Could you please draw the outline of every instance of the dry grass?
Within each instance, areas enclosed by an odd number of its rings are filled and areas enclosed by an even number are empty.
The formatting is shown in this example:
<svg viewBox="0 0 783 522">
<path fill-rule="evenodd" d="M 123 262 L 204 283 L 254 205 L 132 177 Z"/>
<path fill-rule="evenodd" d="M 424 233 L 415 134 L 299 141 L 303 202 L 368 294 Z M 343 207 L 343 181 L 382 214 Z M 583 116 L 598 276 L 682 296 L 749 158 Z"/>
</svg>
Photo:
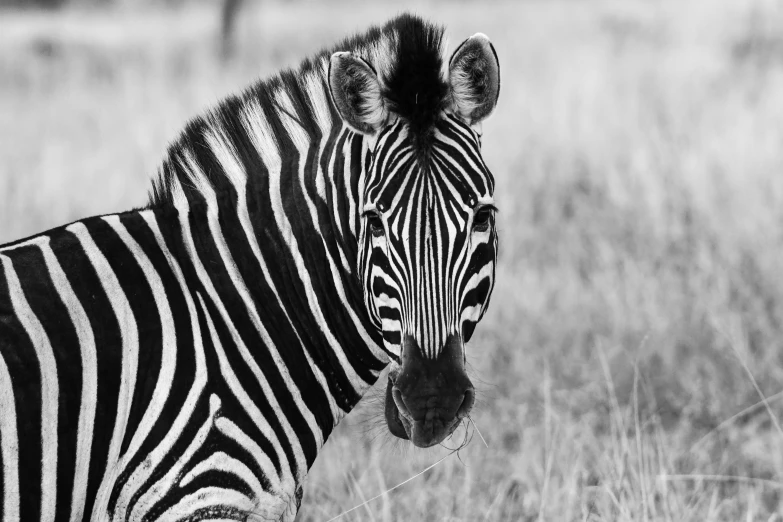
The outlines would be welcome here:
<svg viewBox="0 0 783 522">
<path fill-rule="evenodd" d="M 468 350 L 475 379 L 483 394 L 474 418 L 489 447 L 477 439 L 415 480 L 340 520 L 530 521 L 535 520 L 783 520 L 783 434 L 780 430 L 783 374 L 783 175 L 783 6 L 773 1 L 619 2 L 427 3 L 408 6 L 448 25 L 452 46 L 477 30 L 491 35 L 502 61 L 501 111 L 485 125 L 485 155 L 498 180 L 501 215 L 501 267 L 491 309 Z M 216 20 L 208 5 L 180 11 L 70 11 L 57 15 L 3 13 L 0 17 L 0 242 L 91 214 L 127 208 L 143 203 L 147 182 L 165 146 L 190 115 L 254 78 L 296 61 L 349 31 L 383 20 L 402 9 L 400 5 L 332 3 L 259 4 L 242 19 L 238 60 L 226 68 L 216 63 Z M 388 440 L 378 422 L 379 408 L 368 402 L 338 428 L 309 476 L 300 520 L 326 520 L 411 477 L 449 452 L 446 448 L 422 452 Z"/>
</svg>

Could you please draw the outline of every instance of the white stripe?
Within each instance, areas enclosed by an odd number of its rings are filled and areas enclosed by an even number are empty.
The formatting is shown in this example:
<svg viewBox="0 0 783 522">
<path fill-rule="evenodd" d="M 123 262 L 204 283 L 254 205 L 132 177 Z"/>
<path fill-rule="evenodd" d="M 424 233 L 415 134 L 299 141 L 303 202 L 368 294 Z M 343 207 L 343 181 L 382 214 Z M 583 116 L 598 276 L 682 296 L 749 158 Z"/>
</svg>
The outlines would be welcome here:
<svg viewBox="0 0 783 522">
<path fill-rule="evenodd" d="M 150 453 L 146 459 L 151 465 L 140 465 L 129 478 L 118 500 L 126 503 L 136 492 L 136 485 L 145 483 L 162 460 L 167 455 L 182 433 L 191 418 L 207 382 L 207 371 L 201 331 L 194 303 L 180 267 L 176 260 L 169 252 L 153 214 L 144 212 L 140 214 L 147 222 L 178 281 L 187 305 L 194 345 L 195 363 L 194 380 L 180 411 L 163 439 Z M 139 499 L 130 515 L 130 520 L 141 520 L 145 512 L 169 491 L 173 485 L 175 477 L 164 476 Z"/>
<path fill-rule="evenodd" d="M 163 409 L 172 384 L 176 363 L 176 355 L 177 341 L 174 320 L 162 280 L 143 250 L 120 221 L 119 217 L 115 215 L 103 218 L 115 231 L 131 252 L 142 271 L 152 292 L 154 302 L 160 317 L 161 329 L 161 364 L 160 373 L 149 404 L 136 431 L 131 440 L 127 450 L 122 459 L 126 462 L 136 453 L 148 434 Z"/>
<path fill-rule="evenodd" d="M 316 163 L 318 167 L 316 173 L 315 180 L 316 192 L 326 207 L 333 210 L 332 214 L 335 222 L 335 234 L 342 231 L 339 211 L 339 206 L 327 200 L 326 188 L 327 180 L 323 170 L 321 160 L 324 156 L 329 137 L 334 126 L 328 109 L 329 105 L 328 99 L 329 95 L 325 90 L 326 86 L 323 82 L 323 78 L 311 73 L 305 78 L 304 85 L 307 97 L 311 103 L 321 135 Z M 327 168 L 331 176 L 331 187 L 334 193 L 341 188 L 336 185 L 334 171 L 336 158 L 340 152 L 333 148 Z M 338 251 L 343 269 L 349 273 L 355 272 L 355 267 L 350 265 L 342 247 L 342 243 L 338 241 L 333 241 L 334 248 Z M 352 205 L 354 199 L 350 193 L 342 194 Z M 319 223 L 317 214 L 313 214 L 315 223 Z M 339 140 L 339 132 L 335 139 Z M 307 195 L 303 186 L 303 194 Z M 350 213 L 351 218 L 356 214 Z M 338 120 L 338 125 L 343 125 Z"/>
<path fill-rule="evenodd" d="M 71 321 L 74 326 L 80 347 L 82 372 L 82 380 L 73 483 L 70 520 L 76 522 L 83 520 L 83 512 L 86 498 L 97 398 L 97 356 L 93 330 L 84 308 L 76 295 L 49 243 L 49 238 L 45 236 L 45 240 L 39 245 L 53 283 L 68 312 Z"/>
<path fill-rule="evenodd" d="M 266 419 L 242 386 L 235 374 L 225 353 L 215 330 L 213 322 L 207 312 L 203 299 L 199 295 L 199 303 L 206 317 L 208 327 L 214 350 L 218 357 L 221 373 L 225 382 L 240 404 L 256 425 L 262 434 L 274 448 L 281 470 L 279 478 L 281 493 L 287 491 L 294 491 L 296 486 L 291 471 L 290 464 L 278 438 Z M 278 476 L 270 460 L 269 463 L 263 462 L 262 471 L 272 477 Z M 288 422 L 283 418 L 278 418 L 281 423 Z M 292 445 L 296 441 L 290 441 Z"/>
<path fill-rule="evenodd" d="M 150 401 L 134 434 L 125 453 L 117 464 L 118 473 L 122 473 L 137 452 L 161 414 L 168 398 L 172 385 L 176 363 L 177 341 L 173 317 L 161 278 L 144 252 L 122 223 L 117 215 L 103 217 L 129 249 L 142 271 L 152 292 L 154 303 L 160 317 L 162 344 L 160 370 Z M 114 515 L 124 519 L 130 496 L 126 496 L 117 502 Z M 141 484 L 129 481 L 128 485 L 132 488 Z M 153 214 L 148 211 L 139 214 Z"/>
<path fill-rule="evenodd" d="M 321 60 L 321 70 L 316 69 L 306 74 L 304 78 L 300 78 L 300 84 L 304 90 L 312 108 L 316 123 L 325 138 L 328 136 L 334 125 L 332 119 L 330 109 L 331 102 L 329 99 L 330 95 L 326 91 L 327 87 L 326 82 L 326 78 L 328 74 L 328 66 L 326 60 Z M 342 121 L 338 121 L 337 125 L 342 125 Z"/>
<path fill-rule="evenodd" d="M 357 198 L 361 199 L 363 196 L 364 183 L 367 176 L 360 176 L 360 180 L 358 186 L 359 194 L 353 194 L 351 185 L 352 177 L 352 164 L 353 160 L 352 149 L 353 140 L 356 139 L 353 135 L 352 131 L 344 124 L 343 129 L 338 138 L 337 143 L 346 134 L 343 148 L 341 152 L 344 160 L 343 181 L 344 184 L 342 196 L 346 198 L 349 204 L 348 211 L 349 228 L 355 239 L 357 235 L 356 225 L 357 221 L 356 217 L 358 212 L 357 208 L 360 204 Z M 364 157 L 366 144 L 365 140 L 362 140 L 362 157 Z M 334 213 L 337 215 L 338 206 L 334 204 Z M 339 151 L 335 151 L 333 158 L 337 157 Z M 332 172 L 335 167 L 331 164 Z"/>
<path fill-rule="evenodd" d="M 270 198 L 276 221 L 288 245 L 291 256 L 294 261 L 303 284 L 313 315 L 357 393 L 362 395 L 371 384 L 364 381 L 348 361 L 342 347 L 333 335 L 321 310 L 309 273 L 300 253 L 298 243 L 283 208 L 281 185 L 282 171 L 270 172 L 269 186 Z M 298 150 L 300 159 L 298 163 L 300 170 L 297 174 L 302 194 L 306 201 L 312 221 L 318 224 L 318 216 L 303 184 L 305 177 L 304 168 L 309 146 L 308 140 L 302 128 L 289 116 L 281 113 L 280 118 L 285 128 Z M 346 299 L 342 279 L 333 259 L 327 254 L 331 273 L 334 278 L 334 286 L 341 301 L 341 307 L 348 312 L 357 331 L 376 359 L 383 362 L 389 358 L 386 354 L 367 333 L 362 323 Z M 283 107 L 293 111 L 291 100 L 279 90 L 275 100 Z M 267 167 L 272 171 L 276 167 L 281 168 L 282 162 L 279 157 Z M 322 243 L 326 246 L 322 236 Z"/>
<path fill-rule="evenodd" d="M 42 454 L 41 471 L 41 490 L 40 521 L 53 521 L 56 513 L 58 441 L 58 415 L 59 387 L 56 363 L 51 345 L 47 335 L 25 298 L 21 284 L 10 260 L 4 256 L 0 256 L 0 262 L 4 267 L 11 303 L 17 318 L 29 336 L 34 347 L 39 365 L 41 380 L 41 450 Z"/>
<path fill-rule="evenodd" d="M 161 522 L 178 522 L 184 520 L 190 520 L 192 515 L 199 510 L 211 508 L 218 506 L 230 508 L 244 514 L 244 513 L 253 514 L 246 520 L 280 520 L 285 511 L 287 503 L 281 499 L 277 499 L 277 505 L 270 509 L 259 508 L 256 503 L 249 499 L 243 494 L 234 490 L 217 487 L 207 487 L 199 490 L 182 498 L 178 503 L 167 510 L 157 520 Z"/>
<path fill-rule="evenodd" d="M 323 374 L 304 345 L 281 300 L 261 253 L 253 227 L 251 223 L 247 203 L 247 190 L 245 172 L 228 140 L 222 132 L 207 132 L 206 139 L 211 149 L 220 163 L 238 194 L 236 213 L 251 249 L 259 264 L 265 280 L 274 294 L 280 309 L 286 317 L 299 342 L 308 364 L 327 398 L 335 425 L 340 420 L 340 413 Z M 287 387 L 313 434 L 318 450 L 324 445 L 323 434 L 313 414 L 302 399 L 300 390 L 293 380 L 287 366 L 282 359 L 277 348 L 265 328 L 248 289 L 239 273 L 223 238 L 218 221 L 209 224 L 214 236 L 222 240 L 217 243 L 227 270 L 241 296 L 256 329 L 261 336 L 275 362 Z M 205 195 L 209 206 L 217 206 L 214 194 Z"/>
<path fill-rule="evenodd" d="M 381 162 L 373 165 L 373 170 L 367 174 L 370 176 L 376 176 L 382 179 L 373 179 L 367 181 L 375 185 L 370 195 L 373 198 L 380 197 L 390 183 L 396 182 L 397 177 L 401 171 L 401 168 L 411 156 L 413 152 L 412 148 L 404 142 L 408 135 L 407 129 L 403 127 L 400 129 L 390 129 L 390 131 L 376 147 L 376 151 L 386 150 L 386 153 L 380 157 Z M 398 190 L 390 208 L 394 208 L 394 202 L 402 196 L 403 190 Z M 392 164 L 396 165 L 396 169 L 390 172 L 390 168 Z M 409 167 L 407 172 L 403 173 L 407 175 L 414 167 Z M 398 122 L 395 126 L 399 127 L 403 124 Z"/>
<path fill-rule="evenodd" d="M 19 518 L 20 497 L 19 492 L 18 458 L 19 454 L 16 412 L 12 381 L 5 362 L 4 358 L 0 355 L 0 435 L 0 454 L 3 466 L 3 521 L 8 522 L 18 522 Z"/>
<path fill-rule="evenodd" d="M 465 287 L 463 295 L 467 294 L 471 290 L 477 288 L 482 281 L 489 279 L 490 283 L 492 282 L 494 262 L 490 262 L 483 266 L 480 271 L 472 276 L 468 281 Z M 460 324 L 466 320 L 470 320 L 474 322 L 478 322 L 482 309 L 486 302 L 481 302 L 474 306 L 466 307 L 461 313 Z"/>
<path fill-rule="evenodd" d="M 66 228 L 80 241 L 85 253 L 94 267 L 103 288 L 118 322 L 122 340 L 122 368 L 120 388 L 118 397 L 117 414 L 107 457 L 106 470 L 97 493 L 92 513 L 93 519 L 99 519 L 99 515 L 106 512 L 110 494 L 120 470 L 118 466 L 120 449 L 127 425 L 136 381 L 138 361 L 138 332 L 135 318 L 122 288 L 111 266 L 97 246 L 83 223 L 76 223 Z"/>
<path fill-rule="evenodd" d="M 356 240 L 354 228 L 355 228 L 356 205 L 355 198 L 348 189 L 350 188 L 350 157 L 343 156 L 343 170 L 342 175 L 343 185 L 339 186 L 335 178 L 337 158 L 343 154 L 346 149 L 345 145 L 342 151 L 334 148 L 327 167 L 332 174 L 331 189 L 331 196 L 327 196 L 325 188 L 326 184 L 324 179 L 320 176 L 316 181 L 318 191 L 327 206 L 335 223 L 335 230 L 341 234 L 345 227 L 340 212 L 340 207 L 337 203 L 342 197 L 347 203 L 348 208 L 347 221 L 348 228 L 354 237 L 344 237 L 344 241 Z M 344 270 L 350 273 L 354 272 L 356 266 L 351 266 L 343 250 L 341 242 L 335 242 L 339 252 L 342 265 Z M 342 132 L 335 137 L 335 145 L 340 141 Z M 327 140 L 323 140 L 321 147 L 324 148 Z M 343 145 L 350 143 L 348 138 Z"/>
<path fill-rule="evenodd" d="M 14 250 L 25 247 L 30 246 L 36 246 L 41 244 L 46 236 L 35 236 L 26 240 L 12 245 L 0 246 L 0 253 L 9 253 Z"/>
<path fill-rule="evenodd" d="M 426 308 L 424 312 L 427 316 L 430 331 L 429 336 L 429 345 L 428 350 L 432 359 L 436 359 L 443 344 L 441 337 L 443 323 L 438 320 L 438 293 L 439 287 L 442 283 L 439 277 L 440 275 L 437 271 L 436 258 L 436 254 L 431 235 L 427 241 L 427 268 L 426 272 L 427 282 L 425 286 L 428 288 L 428 296 Z M 432 208 L 427 212 L 433 212 Z M 432 220 L 428 217 L 428 223 Z"/>
<path fill-rule="evenodd" d="M 184 452 L 157 483 L 150 488 L 141 498 L 131 514 L 130 519 L 134 521 L 142 520 L 146 513 L 153 505 L 161 500 L 182 475 L 182 470 L 190 461 L 195 453 L 202 447 L 214 425 L 214 421 L 220 408 L 221 401 L 214 393 L 209 399 L 209 415 Z M 169 517 L 162 517 L 156 520 L 171 520 L 171 510 L 168 510 Z M 118 517 L 114 517 L 116 521 L 123 520 Z M 104 518 L 95 518 L 95 520 L 104 520 Z"/>
<path fill-rule="evenodd" d="M 225 417 L 219 417 L 215 422 L 216 428 L 222 433 L 233 440 L 252 456 L 270 484 L 272 493 L 279 494 L 283 493 L 279 477 L 272 461 L 260 446 L 231 421 Z"/>
<path fill-rule="evenodd" d="M 433 151 L 433 154 L 437 156 L 443 163 L 446 167 L 450 167 L 450 170 L 458 172 L 466 172 L 468 171 L 481 173 L 485 172 L 481 165 L 477 165 L 468 154 L 462 154 L 459 159 L 469 165 L 465 168 L 461 163 L 457 163 L 443 148 L 449 145 L 459 150 L 465 149 L 462 145 L 454 141 L 450 138 L 442 134 L 438 133 L 436 138 L 439 140 L 438 145 Z M 473 193 L 484 194 L 474 183 L 470 175 L 463 175 L 463 182 L 467 185 Z"/>
<path fill-rule="evenodd" d="M 428 331 L 427 340 L 428 345 L 426 351 L 431 359 L 436 359 L 441 345 L 440 334 L 440 325 L 435 314 L 437 310 L 437 287 L 439 283 L 438 276 L 435 265 L 435 257 L 431 234 L 426 240 L 426 266 L 423 272 L 426 279 L 424 286 L 426 289 L 426 299 L 423 313 L 426 317 L 426 322 Z M 429 214 L 433 210 L 428 207 L 427 225 L 429 231 L 429 224 L 431 220 Z"/>
<path fill-rule="evenodd" d="M 182 196 L 175 199 L 175 204 L 179 214 L 180 225 L 182 229 L 182 238 L 194 269 L 205 290 L 219 313 L 246 365 L 251 371 L 262 389 L 264 396 L 275 413 L 275 417 L 278 418 L 287 438 L 291 441 L 293 453 L 296 459 L 295 470 L 297 477 L 303 479 L 307 469 L 306 461 L 298 439 L 295 434 L 281 408 L 272 389 L 269 385 L 263 373 L 242 339 L 233 322 L 198 255 L 188 219 L 189 207 L 179 184 L 178 180 L 174 180 L 174 185 Z M 197 169 L 191 160 L 188 161 L 192 164 L 183 166 Z M 216 219 L 216 216 L 210 216 L 210 220 Z"/>
<path fill-rule="evenodd" d="M 329 329 L 317 303 L 317 299 L 314 292 L 311 281 L 300 254 L 290 225 L 283 211 L 280 190 L 280 181 L 282 173 L 282 159 L 271 129 L 260 108 L 253 104 L 247 104 L 244 125 L 269 173 L 270 191 L 270 197 L 276 222 L 282 236 L 289 242 L 288 249 L 300 275 L 314 318 L 327 339 L 327 341 L 344 369 L 354 389 L 362 395 L 369 385 L 360 378 L 353 367 L 348 363 L 342 348 Z M 361 332 L 365 333 L 362 327 Z"/>
<path fill-rule="evenodd" d="M 214 453 L 194 466 L 181 480 L 179 486 L 184 487 L 204 473 L 215 471 L 219 471 L 234 475 L 247 484 L 256 499 L 262 499 L 267 500 L 275 498 L 264 490 L 260 482 L 247 465 L 235 458 L 228 455 L 221 451 Z"/>
</svg>

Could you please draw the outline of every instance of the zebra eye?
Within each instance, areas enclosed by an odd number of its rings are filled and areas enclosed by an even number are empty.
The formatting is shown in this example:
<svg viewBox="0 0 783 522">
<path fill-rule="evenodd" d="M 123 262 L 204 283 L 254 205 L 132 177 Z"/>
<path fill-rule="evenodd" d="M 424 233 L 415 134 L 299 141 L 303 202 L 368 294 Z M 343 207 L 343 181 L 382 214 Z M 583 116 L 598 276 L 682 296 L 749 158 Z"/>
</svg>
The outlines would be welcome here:
<svg viewBox="0 0 783 522">
<path fill-rule="evenodd" d="M 383 226 L 383 222 L 379 214 L 375 212 L 371 211 L 364 214 L 367 220 L 369 229 L 374 237 L 381 237 L 385 235 L 385 231 Z"/>
<path fill-rule="evenodd" d="M 483 206 L 477 210 L 474 216 L 473 223 L 473 227 L 474 231 L 483 232 L 488 231 L 495 208 L 489 205 L 485 205 L 487 206 Z"/>
</svg>

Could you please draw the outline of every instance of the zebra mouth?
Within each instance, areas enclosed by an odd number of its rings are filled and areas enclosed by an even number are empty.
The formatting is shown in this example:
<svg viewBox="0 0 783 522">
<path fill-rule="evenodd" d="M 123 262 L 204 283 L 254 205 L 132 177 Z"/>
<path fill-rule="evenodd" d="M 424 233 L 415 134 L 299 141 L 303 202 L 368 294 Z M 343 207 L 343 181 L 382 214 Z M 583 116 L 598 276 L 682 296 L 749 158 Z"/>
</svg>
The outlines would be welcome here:
<svg viewBox="0 0 783 522">
<path fill-rule="evenodd" d="M 429 447 L 439 443 L 452 434 L 462 420 L 463 416 L 458 415 L 450 421 L 444 421 L 436 418 L 432 411 L 427 412 L 421 420 L 415 419 L 403 400 L 401 391 L 395 386 L 394 382 L 390 377 L 387 384 L 387 390 L 385 402 L 385 415 L 390 432 L 396 437 L 413 442 L 416 447 Z"/>
</svg>

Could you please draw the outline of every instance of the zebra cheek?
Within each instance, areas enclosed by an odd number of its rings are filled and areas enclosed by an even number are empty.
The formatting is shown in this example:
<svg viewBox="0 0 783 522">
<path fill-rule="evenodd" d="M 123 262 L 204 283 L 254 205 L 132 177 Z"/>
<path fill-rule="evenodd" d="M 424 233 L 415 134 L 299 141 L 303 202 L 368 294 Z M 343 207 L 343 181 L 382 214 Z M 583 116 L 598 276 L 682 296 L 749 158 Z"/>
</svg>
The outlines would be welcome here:
<svg viewBox="0 0 783 522">
<path fill-rule="evenodd" d="M 476 323 L 470 320 L 463 321 L 462 332 L 463 342 L 468 343 L 472 336 L 476 326 Z"/>
</svg>

